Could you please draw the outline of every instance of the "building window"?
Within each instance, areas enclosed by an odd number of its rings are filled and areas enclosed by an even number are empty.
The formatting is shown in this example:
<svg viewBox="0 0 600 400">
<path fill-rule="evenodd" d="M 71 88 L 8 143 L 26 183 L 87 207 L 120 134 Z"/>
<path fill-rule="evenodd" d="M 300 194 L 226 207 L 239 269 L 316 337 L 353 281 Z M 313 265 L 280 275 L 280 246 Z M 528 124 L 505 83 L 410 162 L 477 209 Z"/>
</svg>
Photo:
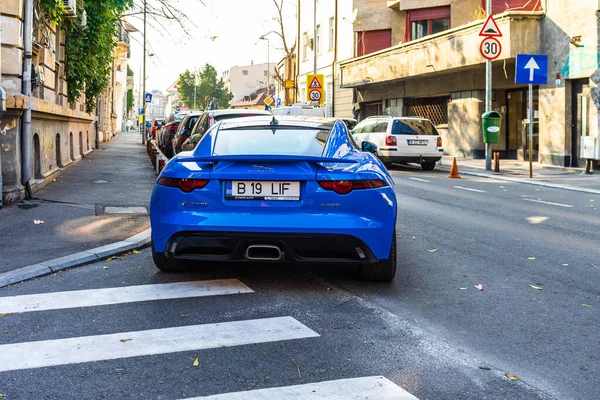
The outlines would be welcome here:
<svg viewBox="0 0 600 400">
<path fill-rule="evenodd" d="M 318 25 L 316 27 L 316 50 L 317 54 L 321 54 L 321 27 L 322 26 Z"/>
<path fill-rule="evenodd" d="M 450 101 L 450 96 L 438 96 L 440 97 L 420 98 L 405 98 L 404 101 L 407 116 L 415 116 L 427 118 L 433 122 L 436 126 L 448 124 L 448 104 Z"/>
<path fill-rule="evenodd" d="M 242 70 L 242 74 L 244 75 L 248 75 L 248 70 Z"/>
<path fill-rule="evenodd" d="M 450 29 L 450 6 L 446 6 L 444 7 L 427 8 L 415 10 L 409 10 L 407 13 L 407 25 L 405 41 L 415 40 Z"/>
<path fill-rule="evenodd" d="M 378 30 L 357 32 L 356 43 L 356 54 L 358 57 L 384 49 L 391 47 L 392 35 L 392 29 L 385 29 L 383 30 Z"/>
<path fill-rule="evenodd" d="M 304 32 L 303 35 L 303 59 L 305 62 L 308 58 L 308 51 L 309 43 L 308 36 L 306 32 Z"/>
<path fill-rule="evenodd" d="M 329 20 L 329 44 L 328 49 L 331 50 L 334 48 L 335 32 L 335 21 L 333 17 L 332 16 Z"/>
</svg>

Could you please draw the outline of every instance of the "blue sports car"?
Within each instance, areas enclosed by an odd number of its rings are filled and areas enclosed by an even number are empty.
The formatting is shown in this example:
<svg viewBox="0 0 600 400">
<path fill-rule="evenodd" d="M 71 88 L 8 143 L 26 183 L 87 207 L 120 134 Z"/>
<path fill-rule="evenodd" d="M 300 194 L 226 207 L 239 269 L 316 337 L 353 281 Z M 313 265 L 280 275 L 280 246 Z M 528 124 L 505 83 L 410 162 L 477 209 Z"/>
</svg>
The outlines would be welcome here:
<svg viewBox="0 0 600 400">
<path fill-rule="evenodd" d="M 182 271 L 189 267 L 217 261 L 257 262 L 344 263 L 359 265 L 362 279 L 387 282 L 394 278 L 396 269 L 396 199 L 393 180 L 377 157 L 358 148 L 346 126 L 341 120 L 307 117 L 259 116 L 222 121 L 207 132 L 193 151 L 180 153 L 169 161 L 157 180 L 151 200 L 150 215 L 152 234 L 152 251 L 154 263 L 161 271 Z"/>
</svg>

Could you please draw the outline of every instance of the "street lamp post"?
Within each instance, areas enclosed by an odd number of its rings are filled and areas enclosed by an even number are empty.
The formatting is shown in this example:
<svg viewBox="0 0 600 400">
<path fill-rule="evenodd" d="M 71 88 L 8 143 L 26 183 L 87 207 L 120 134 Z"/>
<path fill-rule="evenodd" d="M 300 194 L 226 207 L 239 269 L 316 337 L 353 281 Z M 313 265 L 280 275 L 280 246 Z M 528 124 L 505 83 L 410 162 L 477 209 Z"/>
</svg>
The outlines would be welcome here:
<svg viewBox="0 0 600 400">
<path fill-rule="evenodd" d="M 146 91 L 146 0 L 144 0 L 143 5 L 143 66 L 143 95 L 142 99 L 143 103 L 142 129 L 142 144 L 146 144 L 146 103 L 145 99 Z"/>
<path fill-rule="evenodd" d="M 270 75 L 270 43 L 268 37 L 265 36 L 267 35 L 264 35 L 259 38 L 262 40 L 266 40 L 267 42 L 267 72 L 268 70 L 267 79 L 268 79 L 267 84 L 267 93 L 269 97 L 271 93 L 270 86 L 271 82 Z"/>
</svg>

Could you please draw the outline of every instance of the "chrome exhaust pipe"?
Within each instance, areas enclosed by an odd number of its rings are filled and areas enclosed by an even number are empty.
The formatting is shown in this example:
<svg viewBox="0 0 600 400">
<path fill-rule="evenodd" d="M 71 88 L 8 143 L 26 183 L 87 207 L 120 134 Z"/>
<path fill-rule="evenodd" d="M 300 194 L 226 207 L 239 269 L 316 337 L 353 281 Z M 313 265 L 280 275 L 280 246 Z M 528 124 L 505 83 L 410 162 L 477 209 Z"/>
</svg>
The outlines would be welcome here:
<svg viewBox="0 0 600 400">
<path fill-rule="evenodd" d="M 247 247 L 245 254 L 245 259 L 253 261 L 277 261 L 282 259 L 283 254 L 281 250 L 278 246 L 274 245 L 251 245 Z"/>
</svg>

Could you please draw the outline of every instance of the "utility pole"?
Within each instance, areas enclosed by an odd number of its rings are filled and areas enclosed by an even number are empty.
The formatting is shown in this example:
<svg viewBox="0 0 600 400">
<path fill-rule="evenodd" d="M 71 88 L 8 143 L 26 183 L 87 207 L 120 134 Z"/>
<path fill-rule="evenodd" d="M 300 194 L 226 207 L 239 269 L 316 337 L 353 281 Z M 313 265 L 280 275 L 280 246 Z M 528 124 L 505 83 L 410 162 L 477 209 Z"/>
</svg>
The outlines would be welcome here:
<svg viewBox="0 0 600 400">
<path fill-rule="evenodd" d="M 267 72 L 268 70 L 267 79 L 267 95 L 270 96 L 271 94 L 270 87 L 271 83 L 270 60 L 270 42 L 267 36 L 268 35 L 263 35 L 258 39 L 262 40 L 266 40 L 267 42 Z"/>
<path fill-rule="evenodd" d="M 313 70 L 313 74 L 317 74 L 317 0 L 313 0 L 314 4 L 314 16 L 313 14 L 314 19 L 313 46 L 314 65 Z M 492 0 L 487 0 L 490 1 Z"/>
<path fill-rule="evenodd" d="M 492 108 L 492 61 L 487 59 L 486 64 L 486 99 L 485 104 L 486 112 L 490 112 Z M 491 144 L 485 142 L 485 169 L 489 171 L 492 169 L 491 164 L 491 159 L 492 153 Z M 492 0 L 487 0 L 486 14 L 488 18 L 492 13 Z"/>
<path fill-rule="evenodd" d="M 146 89 L 146 13 L 146 0 L 144 0 L 143 5 L 143 77 L 142 75 L 143 83 L 143 95 L 141 99 L 143 103 L 142 130 L 142 144 L 146 144 L 146 103 L 145 99 Z"/>
</svg>

